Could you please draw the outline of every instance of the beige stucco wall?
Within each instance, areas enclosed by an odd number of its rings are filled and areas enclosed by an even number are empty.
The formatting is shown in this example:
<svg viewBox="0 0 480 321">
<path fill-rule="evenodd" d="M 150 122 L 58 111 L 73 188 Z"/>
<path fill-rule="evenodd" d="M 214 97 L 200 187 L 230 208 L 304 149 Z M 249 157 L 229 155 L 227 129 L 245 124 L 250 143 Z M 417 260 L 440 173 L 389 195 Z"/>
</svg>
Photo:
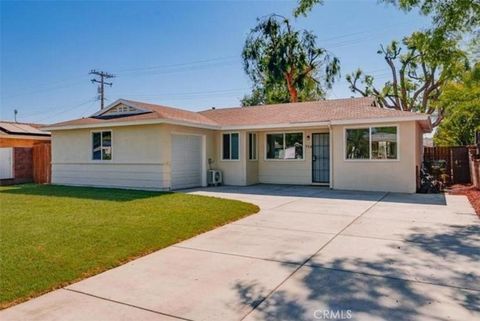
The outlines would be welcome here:
<svg viewBox="0 0 480 321">
<path fill-rule="evenodd" d="M 399 160 L 344 160 L 345 150 L 344 133 L 345 127 L 358 127 L 356 126 L 332 126 L 333 154 L 333 188 L 338 189 L 384 191 L 414 193 L 416 190 L 416 184 L 415 167 L 418 161 L 417 144 L 419 134 L 415 121 L 410 122 L 390 123 L 381 125 L 399 125 Z"/>
<path fill-rule="evenodd" d="M 277 129 L 269 131 L 256 131 L 257 137 L 257 161 L 252 161 L 248 160 L 248 133 L 253 131 L 240 130 L 231 132 L 239 133 L 240 145 L 240 153 L 239 160 L 224 161 L 221 156 L 222 151 L 221 142 L 223 133 L 229 133 L 230 131 L 218 132 L 217 137 L 217 155 L 215 167 L 223 171 L 225 185 L 249 185 L 259 183 L 286 184 L 311 184 L 311 172 L 312 168 L 311 157 L 311 133 L 329 132 L 327 127 L 315 129 Z M 266 160 L 265 155 L 266 133 L 277 133 L 279 132 L 303 132 L 305 148 L 303 160 Z M 310 141 L 306 138 L 310 135 Z"/>
<path fill-rule="evenodd" d="M 208 168 L 208 158 L 214 161 L 212 168 L 223 171 L 225 185 L 248 185 L 257 183 L 296 184 L 308 185 L 312 183 L 312 157 L 311 138 L 313 133 L 329 132 L 328 128 L 269 130 L 257 131 L 257 161 L 248 160 L 248 130 L 233 131 L 239 133 L 239 160 L 223 161 L 221 155 L 222 131 L 218 131 L 165 124 L 161 125 L 146 125 L 96 128 L 95 130 L 112 130 L 112 161 L 91 161 L 91 129 L 52 131 L 52 182 L 56 184 L 163 189 L 171 189 L 171 133 L 202 135 L 205 139 L 205 160 L 204 169 Z M 369 190 L 403 192 L 416 192 L 416 180 L 415 167 L 421 164 L 422 129 L 413 121 L 381 125 L 399 125 L 399 160 L 393 161 L 371 160 L 344 160 L 344 134 L 345 126 L 335 126 L 331 127 L 332 159 L 332 187 L 336 189 Z M 266 134 L 275 132 L 304 132 L 304 160 L 265 160 Z"/>
<path fill-rule="evenodd" d="M 294 128 L 257 131 L 258 147 L 258 161 L 248 161 L 247 136 L 248 131 L 238 131 L 240 135 L 240 161 L 221 161 L 221 145 L 217 143 L 217 167 L 224 172 L 225 184 L 230 185 L 248 185 L 258 183 L 285 184 L 294 184 L 307 185 L 312 184 L 312 133 L 329 132 L 328 126 L 323 128 L 295 129 Z M 403 192 L 412 193 L 416 191 L 416 166 L 420 166 L 422 159 L 422 140 L 423 132 L 420 126 L 414 121 L 409 122 L 387 123 L 380 125 L 397 125 L 399 129 L 399 160 L 344 160 L 345 145 L 344 138 L 344 131 L 346 127 L 368 126 L 368 124 L 349 126 L 331 126 L 331 132 L 331 175 L 332 179 L 331 184 L 332 188 L 340 189 Z M 304 160 L 266 160 L 265 155 L 266 134 L 279 132 L 304 132 Z M 217 136 L 217 142 L 221 142 L 221 131 Z"/>
<path fill-rule="evenodd" d="M 258 133 L 259 143 L 258 167 L 259 181 L 261 183 L 284 184 L 299 184 L 303 185 L 312 183 L 312 150 L 311 146 L 312 140 L 312 133 L 319 133 L 328 132 L 328 128 L 324 127 L 325 128 L 305 129 L 290 129 L 266 131 Z M 266 135 L 269 133 L 277 133 L 280 132 L 304 132 L 304 160 L 266 160 Z"/>
<path fill-rule="evenodd" d="M 246 170 L 246 131 L 220 131 L 216 133 L 216 151 L 214 157 L 215 162 L 213 168 L 221 170 L 223 173 L 224 184 L 229 185 L 247 185 Z M 222 135 L 225 133 L 239 133 L 239 160 L 222 160 Z"/>
<path fill-rule="evenodd" d="M 111 128 L 107 127 L 95 129 L 84 129 L 57 131 L 52 131 L 52 183 L 57 184 L 116 187 L 140 187 L 155 189 L 168 189 L 168 184 L 168 155 L 162 145 L 162 128 L 158 125 L 150 125 L 148 126 L 126 126 Z M 92 131 L 112 130 L 112 161 L 102 161 L 92 160 Z M 150 139 L 154 136 L 158 139 Z"/>
<path fill-rule="evenodd" d="M 205 170 L 207 167 L 207 160 L 214 157 L 215 152 L 215 136 L 211 130 L 207 130 L 173 125 L 141 125 L 137 126 L 125 126 L 109 128 L 66 130 L 52 132 L 52 182 L 55 184 L 97 186 L 157 189 L 168 190 L 171 186 L 170 172 L 171 168 L 171 133 L 178 133 L 204 135 L 206 144 Z M 92 161 L 91 146 L 91 131 L 112 130 L 112 161 Z"/>
<path fill-rule="evenodd" d="M 251 185 L 259 182 L 258 175 L 258 159 L 260 156 L 258 148 L 259 134 L 257 132 L 257 160 L 248 160 L 248 133 L 253 131 L 238 130 L 240 131 L 220 131 L 216 133 L 216 152 L 214 156 L 215 162 L 213 167 L 222 171 L 223 172 L 224 184 L 229 185 Z M 226 133 L 239 133 L 239 160 L 222 160 L 222 148 L 221 144 L 222 140 L 222 135 Z"/>
</svg>

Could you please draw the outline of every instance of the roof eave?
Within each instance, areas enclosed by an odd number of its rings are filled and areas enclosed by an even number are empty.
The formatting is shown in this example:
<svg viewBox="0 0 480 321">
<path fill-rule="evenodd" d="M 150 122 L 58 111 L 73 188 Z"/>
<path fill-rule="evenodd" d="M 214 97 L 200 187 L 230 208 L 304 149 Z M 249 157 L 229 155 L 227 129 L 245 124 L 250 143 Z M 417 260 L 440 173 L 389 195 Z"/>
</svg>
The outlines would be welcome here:
<svg viewBox="0 0 480 321">
<path fill-rule="evenodd" d="M 365 118 L 349 119 L 335 120 L 314 122 L 296 122 L 261 125 L 225 125 L 220 127 L 221 130 L 237 130 L 270 129 L 293 128 L 301 128 L 324 127 L 332 125 L 353 125 L 358 124 L 381 123 L 412 121 L 422 121 L 429 125 L 431 131 L 431 123 L 429 115 L 419 114 L 404 116 Z"/>
<path fill-rule="evenodd" d="M 241 130 L 295 128 L 326 127 L 332 125 L 350 125 L 376 123 L 401 122 L 408 121 L 420 121 L 426 126 L 422 126 L 426 132 L 432 131 L 430 116 L 423 114 L 415 114 L 413 115 L 404 116 L 365 118 L 347 119 L 313 122 L 296 122 L 272 124 L 250 125 L 218 125 L 204 124 L 192 122 L 166 119 L 155 119 L 130 121 L 108 122 L 100 122 L 93 124 L 83 124 L 56 126 L 45 127 L 41 129 L 52 131 L 91 128 L 99 128 L 138 125 L 161 124 L 167 124 L 178 125 L 197 128 L 217 130 Z"/>
<path fill-rule="evenodd" d="M 49 137 L 51 133 L 47 132 L 41 133 L 20 132 L 12 131 L 2 128 L 0 128 L 0 131 L 8 135 L 26 136 L 45 137 Z"/>
<path fill-rule="evenodd" d="M 148 120 L 123 121 L 117 122 L 100 122 L 92 124 L 85 124 L 69 125 L 57 126 L 45 127 L 45 130 L 54 131 L 66 130 L 79 129 L 98 128 L 115 127 L 127 126 L 138 125 L 163 124 L 179 125 L 197 128 L 208 129 L 220 129 L 220 126 L 215 125 L 203 124 L 185 121 L 172 120 L 168 119 L 152 119 Z"/>
<path fill-rule="evenodd" d="M 424 121 L 429 120 L 429 116 L 424 114 L 412 114 L 414 115 L 402 116 L 381 117 L 377 117 L 350 119 L 332 120 L 331 123 L 333 125 L 344 125 L 354 124 L 377 123 L 391 122 L 410 121 Z"/>
<path fill-rule="evenodd" d="M 317 127 L 326 127 L 331 123 L 328 121 L 324 121 L 322 122 L 300 122 L 282 123 L 272 124 L 250 125 L 225 125 L 220 127 L 221 130 L 253 130 L 270 129 L 293 128 Z"/>
<path fill-rule="evenodd" d="M 4 132 L 0 132 L 0 137 L 3 139 L 16 139 L 35 140 L 47 140 L 49 141 L 51 139 L 51 135 L 41 135 L 36 136 L 20 134 L 8 134 Z"/>
<path fill-rule="evenodd" d="M 433 130 L 433 126 L 430 115 L 429 117 L 428 115 L 428 119 L 423 120 L 421 123 L 422 128 L 425 134 L 426 133 L 431 133 Z"/>
<path fill-rule="evenodd" d="M 132 107 L 139 110 L 139 112 L 128 113 L 131 115 L 133 115 L 146 112 L 152 112 L 149 110 L 147 110 L 143 108 L 140 108 L 129 101 L 124 99 L 118 99 L 113 102 L 104 108 L 96 112 L 89 117 L 97 117 L 102 115 L 106 113 L 113 108 L 119 104 L 124 104 L 124 105 Z"/>
</svg>

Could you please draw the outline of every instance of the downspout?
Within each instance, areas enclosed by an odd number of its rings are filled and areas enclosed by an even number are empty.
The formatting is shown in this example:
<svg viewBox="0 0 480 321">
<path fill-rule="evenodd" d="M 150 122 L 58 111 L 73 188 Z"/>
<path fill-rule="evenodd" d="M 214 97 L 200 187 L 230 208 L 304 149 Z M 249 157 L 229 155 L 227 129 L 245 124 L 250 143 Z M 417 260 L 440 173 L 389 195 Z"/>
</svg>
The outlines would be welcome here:
<svg viewBox="0 0 480 321">
<path fill-rule="evenodd" d="M 334 184 L 333 181 L 333 166 L 334 162 L 333 161 L 333 147 L 332 128 L 331 124 L 328 125 L 329 133 L 329 155 L 330 153 L 329 161 L 329 165 L 330 169 L 329 174 L 329 188 L 332 189 L 333 189 Z"/>
</svg>

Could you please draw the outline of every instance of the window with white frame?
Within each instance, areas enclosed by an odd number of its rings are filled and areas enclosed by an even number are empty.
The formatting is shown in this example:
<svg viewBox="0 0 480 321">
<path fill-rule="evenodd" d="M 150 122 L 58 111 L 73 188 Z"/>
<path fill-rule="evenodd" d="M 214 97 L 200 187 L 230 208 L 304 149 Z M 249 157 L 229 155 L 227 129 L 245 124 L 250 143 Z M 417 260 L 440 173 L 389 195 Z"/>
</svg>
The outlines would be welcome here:
<svg viewBox="0 0 480 321">
<path fill-rule="evenodd" d="M 352 128 L 346 129 L 345 133 L 346 159 L 359 160 L 380 160 L 394 160 L 398 159 L 398 126 L 380 126 L 378 127 Z"/>
<path fill-rule="evenodd" d="M 222 159 L 225 160 L 238 160 L 239 158 L 239 134 L 237 133 L 224 133 L 222 136 Z"/>
<path fill-rule="evenodd" d="M 266 159 L 295 159 L 299 160 L 303 159 L 303 133 L 299 132 L 300 133 L 276 133 L 266 134 Z"/>
<path fill-rule="evenodd" d="M 249 160 L 257 160 L 257 137 L 256 133 L 249 133 L 248 136 L 248 150 Z"/>
<path fill-rule="evenodd" d="M 112 160 L 112 131 L 101 131 L 99 132 L 92 132 L 92 160 Z"/>
</svg>

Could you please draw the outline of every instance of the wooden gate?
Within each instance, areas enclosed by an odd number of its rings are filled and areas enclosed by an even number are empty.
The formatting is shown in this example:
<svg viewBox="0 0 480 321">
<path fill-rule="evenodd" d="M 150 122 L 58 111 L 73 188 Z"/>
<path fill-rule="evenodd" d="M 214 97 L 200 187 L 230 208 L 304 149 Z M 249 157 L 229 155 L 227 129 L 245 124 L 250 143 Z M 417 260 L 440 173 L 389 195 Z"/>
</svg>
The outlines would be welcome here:
<svg viewBox="0 0 480 321">
<path fill-rule="evenodd" d="M 446 166 L 445 173 L 449 178 L 446 184 L 462 184 L 471 182 L 470 173 L 468 147 L 466 146 L 456 146 L 454 147 L 424 147 L 424 162 L 430 163 L 433 161 L 444 161 Z"/>
<path fill-rule="evenodd" d="M 47 184 L 51 182 L 51 144 L 37 144 L 33 146 L 33 179 L 35 183 L 40 184 Z"/>
</svg>

